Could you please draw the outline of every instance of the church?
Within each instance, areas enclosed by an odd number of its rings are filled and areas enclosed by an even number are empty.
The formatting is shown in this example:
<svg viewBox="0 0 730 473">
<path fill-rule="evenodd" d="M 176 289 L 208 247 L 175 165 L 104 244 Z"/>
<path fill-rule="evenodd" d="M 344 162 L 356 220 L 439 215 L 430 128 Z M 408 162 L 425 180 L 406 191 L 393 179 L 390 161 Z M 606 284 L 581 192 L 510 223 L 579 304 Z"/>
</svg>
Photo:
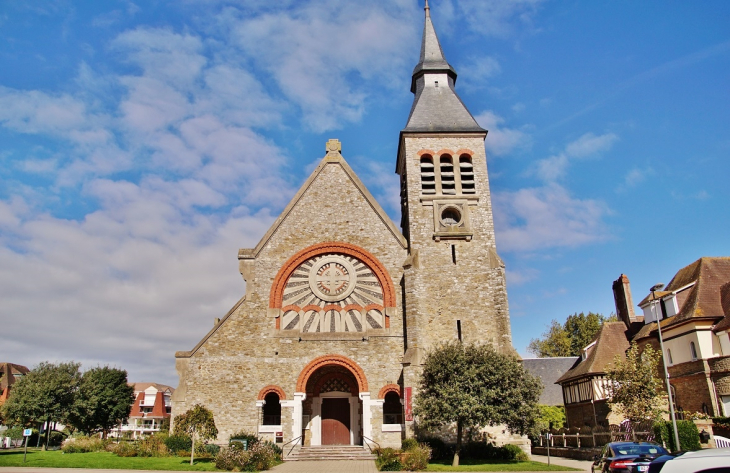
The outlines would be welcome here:
<svg viewBox="0 0 730 473">
<path fill-rule="evenodd" d="M 200 404 L 213 411 L 221 443 L 237 432 L 247 431 L 281 444 L 314 446 L 375 444 L 385 447 L 399 447 L 403 438 L 414 436 L 413 405 L 424 355 L 441 342 L 455 340 L 493 344 L 498 351 L 513 353 L 504 266 L 496 250 L 485 146 L 487 131 L 479 126 L 455 91 L 457 73 L 445 58 L 426 7 L 420 59 L 413 72 L 411 86 L 414 100 L 405 128 L 401 130 L 394 171 L 400 176 L 401 221 L 398 229 L 344 159 L 340 141 L 332 139 L 325 144 L 325 156 L 256 247 L 238 251 L 239 269 L 246 283 L 245 294 L 190 351 L 180 351 L 175 354 L 180 383 L 172 398 L 172 417 Z"/>
</svg>

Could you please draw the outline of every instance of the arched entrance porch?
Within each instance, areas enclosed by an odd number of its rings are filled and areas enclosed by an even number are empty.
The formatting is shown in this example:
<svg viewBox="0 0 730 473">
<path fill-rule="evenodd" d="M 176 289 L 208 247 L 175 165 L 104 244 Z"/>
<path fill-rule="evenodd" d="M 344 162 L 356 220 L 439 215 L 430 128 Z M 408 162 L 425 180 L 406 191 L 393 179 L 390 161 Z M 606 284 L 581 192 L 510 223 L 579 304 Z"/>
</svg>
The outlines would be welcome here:
<svg viewBox="0 0 730 473">
<path fill-rule="evenodd" d="M 303 444 L 315 446 L 324 445 L 362 445 L 363 434 L 368 435 L 370 431 L 370 402 L 366 379 L 363 371 L 353 360 L 339 355 L 328 355 L 314 359 L 302 370 L 297 383 L 297 391 L 304 393 L 301 407 Z"/>
</svg>

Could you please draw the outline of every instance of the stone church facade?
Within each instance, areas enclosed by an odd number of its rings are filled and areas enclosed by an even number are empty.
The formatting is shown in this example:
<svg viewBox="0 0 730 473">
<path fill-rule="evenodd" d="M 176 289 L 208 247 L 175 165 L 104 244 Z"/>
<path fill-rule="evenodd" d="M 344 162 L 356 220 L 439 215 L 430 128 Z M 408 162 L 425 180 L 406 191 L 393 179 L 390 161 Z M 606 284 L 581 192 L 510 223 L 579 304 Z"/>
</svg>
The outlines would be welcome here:
<svg viewBox="0 0 730 473">
<path fill-rule="evenodd" d="M 490 343 L 502 352 L 512 352 L 504 266 L 496 251 L 484 140 L 486 136 L 455 92 L 456 73 L 444 58 L 427 6 L 420 61 L 414 70 L 411 91 L 416 95 L 406 127 L 401 132 L 396 164 L 401 184 L 402 228 L 395 225 L 344 160 L 338 140 L 329 140 L 323 160 L 255 248 L 239 250 L 240 271 L 246 282 L 246 293 L 192 350 L 175 353 L 180 383 L 172 398 L 173 417 L 200 403 L 213 412 L 219 431 L 219 441 L 226 441 L 230 435 L 243 429 L 276 442 L 312 445 L 376 443 L 399 448 L 402 438 L 414 435 L 412 409 L 422 362 L 427 351 L 445 340 Z"/>
</svg>

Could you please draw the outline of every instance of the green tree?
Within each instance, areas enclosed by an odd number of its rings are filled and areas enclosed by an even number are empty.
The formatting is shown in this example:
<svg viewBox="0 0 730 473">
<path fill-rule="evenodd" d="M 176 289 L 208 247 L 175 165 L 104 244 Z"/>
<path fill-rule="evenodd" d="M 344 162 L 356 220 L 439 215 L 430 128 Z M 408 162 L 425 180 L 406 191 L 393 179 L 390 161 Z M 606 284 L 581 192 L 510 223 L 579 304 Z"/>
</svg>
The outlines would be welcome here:
<svg viewBox="0 0 730 473">
<path fill-rule="evenodd" d="M 607 371 L 607 377 L 609 381 L 609 402 L 612 409 L 621 414 L 633 423 L 645 420 L 654 420 L 659 418 L 662 412 L 661 405 L 662 398 L 660 394 L 662 390 L 662 382 L 657 376 L 660 353 L 647 344 L 640 354 L 639 347 L 633 342 L 623 359 L 620 355 L 616 355 L 613 362 L 613 367 Z"/>
<path fill-rule="evenodd" d="M 464 429 L 504 424 L 513 432 L 525 434 L 534 429 L 538 416 L 537 401 L 542 390 L 541 382 L 526 371 L 517 357 L 499 353 L 490 345 L 463 344 L 455 341 L 438 346 L 426 355 L 414 409 L 419 426 L 428 430 L 456 424 L 457 442 L 453 465 L 458 467 Z"/>
<path fill-rule="evenodd" d="M 542 404 L 538 406 L 539 410 L 539 414 L 538 427 L 539 431 L 550 429 L 548 428 L 559 429 L 565 425 L 566 417 L 564 406 L 556 406 L 542 405 Z M 535 432 L 539 434 L 541 432 Z"/>
<path fill-rule="evenodd" d="M 70 412 L 69 419 L 71 425 L 79 430 L 88 434 L 101 431 L 105 439 L 109 431 L 122 422 L 129 416 L 134 399 L 134 388 L 128 384 L 127 374 L 125 370 L 105 366 L 90 369 L 83 373 L 73 407 Z"/>
<path fill-rule="evenodd" d="M 79 363 L 70 362 L 55 364 L 48 362 L 42 362 L 27 374 L 18 380 L 13 386 L 12 394 L 6 402 L 2 405 L 3 417 L 12 424 L 27 426 L 34 422 L 40 423 L 45 422 L 47 426 L 45 441 L 46 449 L 50 436 L 50 430 L 51 422 L 66 422 L 73 404 L 80 377 Z"/>
<path fill-rule="evenodd" d="M 576 356 L 580 355 L 582 349 L 594 340 L 603 323 L 618 320 L 614 314 L 606 318 L 601 314 L 589 312 L 587 315 L 582 312 L 567 316 L 566 322 L 562 324 L 553 319 L 548 329 L 539 339 L 532 339 L 528 347 L 529 352 L 539 357 L 553 357 Z"/>
<path fill-rule="evenodd" d="M 186 435 L 191 437 L 192 443 L 190 463 L 192 465 L 194 460 L 195 440 L 196 435 L 202 440 L 212 439 L 216 438 L 218 434 L 218 430 L 215 424 L 212 412 L 200 404 L 196 404 L 193 408 L 174 418 L 174 435 Z"/>
</svg>

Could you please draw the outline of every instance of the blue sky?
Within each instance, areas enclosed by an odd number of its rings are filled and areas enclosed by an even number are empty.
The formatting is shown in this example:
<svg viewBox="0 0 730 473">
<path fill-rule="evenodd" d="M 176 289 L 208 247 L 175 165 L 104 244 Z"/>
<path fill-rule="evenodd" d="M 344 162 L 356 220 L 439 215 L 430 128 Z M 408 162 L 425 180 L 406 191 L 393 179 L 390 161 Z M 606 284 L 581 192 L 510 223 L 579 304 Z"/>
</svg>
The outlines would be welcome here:
<svg viewBox="0 0 730 473">
<path fill-rule="evenodd" d="M 177 384 L 173 352 L 190 349 L 244 293 L 236 257 L 238 248 L 253 247 L 323 155 L 327 138 L 340 139 L 345 157 L 393 219 L 399 222 L 398 183 L 394 170 L 398 138 L 411 106 L 410 74 L 418 59 L 423 21 L 422 2 L 403 0 L 356 2 L 332 1 L 45 1 L 0 3 L 0 303 L 2 360 L 34 366 L 39 360 L 78 360 L 88 367 L 107 363 L 128 369 L 131 379 Z M 550 322 L 579 311 L 613 312 L 612 280 L 627 273 L 637 302 L 655 282 L 668 282 L 675 271 L 702 256 L 728 255 L 730 148 L 730 7 L 727 2 L 486 0 L 432 0 L 432 17 L 448 61 L 458 70 L 457 90 L 478 122 L 490 131 L 486 142 L 499 252 L 506 263 L 514 345 L 523 356 L 530 339 L 540 336 Z"/>
</svg>

